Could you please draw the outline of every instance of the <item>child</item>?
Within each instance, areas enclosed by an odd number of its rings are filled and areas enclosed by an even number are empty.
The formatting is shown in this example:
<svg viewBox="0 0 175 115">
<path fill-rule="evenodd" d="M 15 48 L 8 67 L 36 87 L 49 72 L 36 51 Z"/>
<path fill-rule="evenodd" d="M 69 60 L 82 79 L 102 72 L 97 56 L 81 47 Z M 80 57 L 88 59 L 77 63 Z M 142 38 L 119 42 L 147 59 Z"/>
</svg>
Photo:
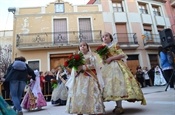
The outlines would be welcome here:
<svg viewBox="0 0 175 115">
<path fill-rule="evenodd" d="M 158 65 L 157 67 L 156 65 L 155 70 L 155 75 L 153 76 L 155 76 L 154 80 L 154 84 L 155 86 L 159 86 L 166 85 L 166 80 L 165 80 L 161 70 Z"/>
<path fill-rule="evenodd" d="M 52 96 L 51 101 L 52 105 L 66 105 L 67 98 L 68 92 L 67 94 L 67 89 L 65 85 L 65 83 L 67 79 L 67 75 L 65 71 L 64 70 L 63 66 L 59 66 L 58 69 L 56 80 L 58 81 L 58 84 L 56 88 L 55 87 L 52 93 Z"/>
<path fill-rule="evenodd" d="M 41 90 L 40 83 L 40 75 L 38 70 L 35 70 L 34 72 L 36 76 L 36 81 L 30 81 L 32 82 L 28 85 L 27 90 L 27 92 L 25 96 L 24 97 L 22 104 L 24 109 L 33 110 L 38 109 L 42 109 L 40 108 L 47 105 L 47 104 Z"/>
<path fill-rule="evenodd" d="M 106 53 L 106 56 L 107 58 L 103 60 L 104 64 L 104 65 L 102 68 L 102 72 L 103 78 L 105 85 L 103 93 L 103 97 L 104 101 L 116 101 L 116 105 L 117 105 L 113 111 L 120 114 L 124 112 L 124 111 L 122 107 L 122 100 L 127 100 L 132 102 L 137 101 L 141 101 L 141 104 L 145 105 L 146 104 L 145 99 L 142 92 L 140 87 L 138 83 L 128 67 L 125 62 L 127 57 L 119 46 L 119 45 L 114 42 L 113 43 L 113 38 L 111 34 L 107 32 L 106 31 L 102 37 L 103 44 L 101 45 L 106 45 L 108 48 L 109 50 L 107 55 Z"/>
<path fill-rule="evenodd" d="M 36 109 L 36 105 L 35 101 L 36 103 L 36 98 L 32 92 L 31 87 L 32 83 L 31 82 L 28 86 L 27 84 L 24 90 L 26 93 L 24 96 L 24 97 L 21 103 L 21 107 L 24 109 L 31 111 L 31 110 L 35 110 Z"/>
<path fill-rule="evenodd" d="M 74 68 L 73 68 L 71 73 L 71 77 L 74 77 L 73 86 L 71 87 L 69 87 L 69 94 L 66 107 L 67 107 L 67 109 L 68 113 L 73 114 L 83 115 L 84 114 L 100 114 L 104 113 L 104 107 L 102 99 L 102 96 L 98 82 L 98 80 L 96 74 L 93 72 L 96 72 L 95 65 L 95 60 L 90 52 L 88 44 L 85 42 L 81 42 L 79 46 L 80 53 L 81 52 L 84 56 L 86 61 L 84 65 L 80 66 L 79 65 L 78 73 L 75 77 Z M 68 86 L 67 83 L 66 86 Z M 69 79 L 71 79 L 70 77 Z M 98 75 L 98 72 L 97 73 Z"/>
</svg>

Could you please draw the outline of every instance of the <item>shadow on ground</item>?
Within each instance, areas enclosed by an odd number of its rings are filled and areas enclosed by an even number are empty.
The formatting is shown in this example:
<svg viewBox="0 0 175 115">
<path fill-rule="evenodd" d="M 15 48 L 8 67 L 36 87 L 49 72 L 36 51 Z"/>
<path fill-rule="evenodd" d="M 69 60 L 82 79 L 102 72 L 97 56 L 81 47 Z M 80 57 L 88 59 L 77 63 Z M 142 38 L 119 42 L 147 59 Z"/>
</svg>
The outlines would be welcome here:
<svg viewBox="0 0 175 115">
<path fill-rule="evenodd" d="M 137 113 L 138 114 L 139 113 L 141 113 L 145 110 L 141 109 L 137 108 L 139 109 L 136 108 L 124 108 L 124 113 L 121 115 L 133 115 Z M 106 111 L 106 114 L 104 115 L 119 115 L 117 114 L 112 112 L 112 110 L 110 111 Z"/>
</svg>

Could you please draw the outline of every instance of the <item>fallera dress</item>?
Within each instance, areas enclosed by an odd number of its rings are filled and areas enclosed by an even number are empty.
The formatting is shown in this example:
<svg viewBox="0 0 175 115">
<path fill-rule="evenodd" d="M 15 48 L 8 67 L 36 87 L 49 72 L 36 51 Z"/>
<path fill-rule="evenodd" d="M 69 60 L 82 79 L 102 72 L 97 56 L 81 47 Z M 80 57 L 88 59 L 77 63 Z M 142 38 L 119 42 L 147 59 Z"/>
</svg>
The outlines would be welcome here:
<svg viewBox="0 0 175 115">
<path fill-rule="evenodd" d="M 25 91 L 26 89 L 26 94 L 25 94 L 23 99 L 21 103 L 21 105 L 23 109 L 32 110 L 41 109 L 41 107 L 47 106 L 46 100 L 45 99 L 42 93 L 40 85 L 40 79 L 39 72 L 40 71 L 36 70 L 34 72 L 36 76 L 36 80 L 31 82 L 30 84 L 26 86 Z"/>
<path fill-rule="evenodd" d="M 161 86 L 166 85 L 167 82 L 166 81 L 164 77 L 160 68 L 158 67 L 155 68 L 154 79 L 154 86 Z"/>
<path fill-rule="evenodd" d="M 125 62 L 126 61 L 126 57 L 127 57 L 117 43 L 110 43 L 112 44 L 108 45 L 109 50 L 108 57 L 121 54 L 125 55 L 125 58 L 122 59 L 113 61 L 109 64 L 104 64 L 104 66 L 102 68 L 102 73 L 105 86 L 104 89 L 103 93 L 103 97 L 104 101 L 113 101 L 126 100 L 130 102 L 141 101 L 142 106 L 143 105 L 146 105 L 146 101 L 143 94 L 138 82 L 137 81 L 134 76 L 131 72 L 129 68 L 126 64 Z M 123 60 L 125 59 L 125 61 Z"/>
<path fill-rule="evenodd" d="M 73 88 L 72 86 L 71 90 L 69 86 L 69 91 L 67 103 L 66 108 L 67 106 L 67 112 L 71 114 L 95 114 L 104 113 L 104 107 L 102 98 L 102 94 L 96 79 L 94 78 L 94 74 L 96 73 L 92 73 L 92 71 L 95 72 L 95 70 L 96 69 L 92 68 L 89 70 L 83 70 L 85 71 L 80 73 L 76 76 L 72 76 L 74 71 L 73 69 L 70 77 L 76 77 L 75 78 L 73 81 Z M 91 53 L 89 53 L 85 55 L 84 56 L 86 60 L 86 64 L 89 65 L 94 64 L 94 62 L 92 60 Z M 68 78 L 70 79 L 72 78 Z"/>
<path fill-rule="evenodd" d="M 59 81 L 57 87 L 53 89 L 55 90 L 52 91 L 52 95 L 51 100 L 52 105 L 66 105 L 67 98 L 68 94 L 68 90 L 64 83 L 59 79 L 61 78 L 58 78 Z M 64 72 L 60 74 L 62 78 L 66 81 L 67 80 L 67 76 L 65 72 Z"/>
</svg>

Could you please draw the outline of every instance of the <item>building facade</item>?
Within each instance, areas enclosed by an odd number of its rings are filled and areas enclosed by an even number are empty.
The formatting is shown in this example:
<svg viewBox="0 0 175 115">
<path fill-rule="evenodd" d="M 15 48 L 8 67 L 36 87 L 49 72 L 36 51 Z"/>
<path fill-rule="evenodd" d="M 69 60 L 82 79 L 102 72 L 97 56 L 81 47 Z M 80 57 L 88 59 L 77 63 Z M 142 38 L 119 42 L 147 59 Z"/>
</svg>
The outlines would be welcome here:
<svg viewBox="0 0 175 115">
<path fill-rule="evenodd" d="M 114 38 L 116 38 L 118 42 L 124 50 L 125 52 L 128 56 L 128 65 L 132 70 L 135 74 L 136 67 L 139 65 L 143 67 L 145 66 L 149 68 L 153 67 L 159 64 L 158 53 L 158 47 L 161 46 L 160 38 L 159 36 L 159 32 L 166 28 L 170 28 L 171 24 L 166 9 L 164 0 L 101 0 L 105 30 L 113 34 Z M 99 3 L 95 0 L 90 0 L 89 3 L 97 4 Z"/>
<path fill-rule="evenodd" d="M 30 67 L 44 71 L 46 71 L 57 68 L 61 63 L 62 65 L 69 55 L 77 51 L 79 44 L 82 40 L 88 42 L 92 49 L 96 47 L 97 45 L 101 44 L 101 34 L 104 29 L 103 17 L 102 12 L 102 7 L 100 4 L 94 5 L 82 5 L 74 6 L 66 2 L 56 1 L 57 2 L 50 3 L 46 6 L 42 7 L 20 8 L 15 10 L 14 19 L 14 25 L 13 58 L 20 56 L 25 56 Z"/>
<path fill-rule="evenodd" d="M 166 1 L 165 5 L 168 16 L 170 20 L 171 25 L 170 28 L 171 28 L 174 35 L 175 37 L 175 0 L 166 0 Z"/>
<path fill-rule="evenodd" d="M 121 47 L 128 56 L 128 60 L 127 64 L 131 69 L 134 74 L 138 65 L 143 66 L 141 67 L 147 66 L 149 69 L 159 64 L 158 53 L 157 49 L 161 44 L 159 34 L 159 32 L 166 28 L 170 28 L 172 24 L 169 17 L 164 0 L 96 0 L 90 0 L 87 5 L 82 5 L 74 6 L 66 2 L 57 2 L 51 3 L 46 6 L 42 7 L 24 8 L 20 8 L 16 9 L 14 16 L 14 25 L 13 58 L 17 57 L 22 55 L 26 57 L 28 63 L 34 69 L 38 69 L 44 71 L 50 70 L 57 67 L 58 65 L 63 63 L 71 53 L 77 51 L 78 44 L 81 40 L 85 40 L 91 46 L 92 50 L 98 46 L 101 42 L 101 37 L 102 33 L 106 31 L 111 33 L 116 41 L 120 44 Z"/>
</svg>

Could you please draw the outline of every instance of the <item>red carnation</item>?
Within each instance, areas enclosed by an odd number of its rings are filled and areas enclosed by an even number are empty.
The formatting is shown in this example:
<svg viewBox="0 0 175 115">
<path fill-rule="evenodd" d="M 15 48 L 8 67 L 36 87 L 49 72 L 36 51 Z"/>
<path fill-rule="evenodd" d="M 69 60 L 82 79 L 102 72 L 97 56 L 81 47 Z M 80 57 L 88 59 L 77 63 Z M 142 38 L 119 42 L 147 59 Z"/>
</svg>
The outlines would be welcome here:
<svg viewBox="0 0 175 115">
<path fill-rule="evenodd" d="M 70 68 L 75 68 L 73 69 L 78 70 L 78 66 L 80 66 L 84 64 L 84 57 L 82 53 L 78 53 L 80 54 L 73 54 L 69 56 L 68 60 L 64 62 L 64 66 Z"/>
<path fill-rule="evenodd" d="M 98 46 L 95 52 L 103 59 L 105 59 L 109 52 L 109 50 L 107 46 L 105 45 L 101 45 L 99 46 Z"/>
<path fill-rule="evenodd" d="M 80 55 L 76 54 L 74 57 L 75 60 L 79 60 L 80 59 Z"/>
<path fill-rule="evenodd" d="M 98 51 L 105 48 L 107 46 L 102 46 L 104 45 L 100 46 L 97 48 L 97 52 Z"/>
<path fill-rule="evenodd" d="M 68 61 L 65 61 L 64 64 L 65 67 L 69 66 L 68 65 Z"/>
</svg>

